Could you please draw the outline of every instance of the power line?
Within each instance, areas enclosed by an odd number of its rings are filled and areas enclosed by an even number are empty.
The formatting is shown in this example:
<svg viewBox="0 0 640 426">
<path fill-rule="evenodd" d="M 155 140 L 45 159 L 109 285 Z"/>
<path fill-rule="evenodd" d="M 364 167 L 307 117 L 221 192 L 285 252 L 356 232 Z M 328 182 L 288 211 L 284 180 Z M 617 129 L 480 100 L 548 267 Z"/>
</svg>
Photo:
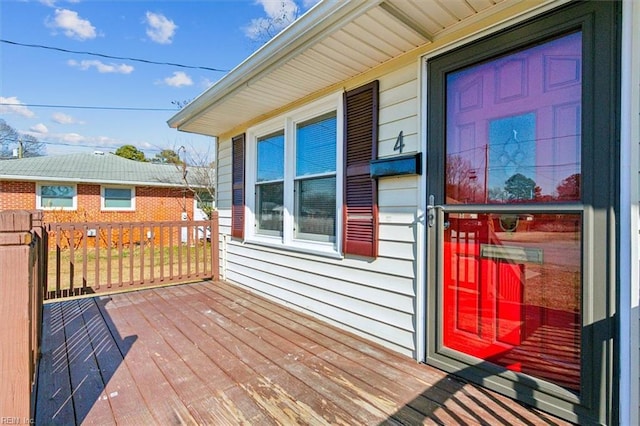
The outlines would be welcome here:
<svg viewBox="0 0 640 426">
<path fill-rule="evenodd" d="M 0 103 L 0 106 L 28 107 L 53 108 L 76 109 L 103 110 L 113 110 L 136 111 L 170 111 L 175 112 L 178 110 L 175 108 L 157 108 L 135 107 L 120 107 L 98 106 L 59 105 L 43 104 L 32 104 Z"/>
<path fill-rule="evenodd" d="M 44 49 L 57 51 L 67 53 L 95 56 L 104 58 L 122 60 L 139 62 L 149 64 L 171 66 L 190 69 L 198 69 L 216 72 L 229 72 L 229 70 L 200 66 L 194 66 L 168 62 L 160 62 L 137 58 L 127 57 L 122 57 L 86 51 L 78 51 L 55 47 L 36 44 L 29 44 L 12 41 L 4 39 L 0 39 L 0 42 L 23 47 L 27 47 Z"/>
</svg>

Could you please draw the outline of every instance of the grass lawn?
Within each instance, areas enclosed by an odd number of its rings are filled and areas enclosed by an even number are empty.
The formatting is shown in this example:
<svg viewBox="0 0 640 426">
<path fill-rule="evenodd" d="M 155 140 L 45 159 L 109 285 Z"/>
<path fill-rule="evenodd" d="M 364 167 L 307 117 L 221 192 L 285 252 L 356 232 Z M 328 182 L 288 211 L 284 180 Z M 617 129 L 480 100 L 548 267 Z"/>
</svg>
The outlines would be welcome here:
<svg viewBox="0 0 640 426">
<path fill-rule="evenodd" d="M 95 291 L 103 291 L 120 287 L 161 284 L 167 282 L 185 281 L 211 275 L 211 243 L 201 241 L 191 246 L 182 245 L 162 248 L 135 244 L 134 248 L 124 247 L 120 250 L 116 248 L 100 248 L 88 247 L 85 254 L 83 249 L 64 249 L 57 252 L 54 248 L 48 252 L 48 291 L 55 291 L 58 286 L 56 277 L 59 276 L 59 289 L 64 290 L 88 287 Z"/>
</svg>

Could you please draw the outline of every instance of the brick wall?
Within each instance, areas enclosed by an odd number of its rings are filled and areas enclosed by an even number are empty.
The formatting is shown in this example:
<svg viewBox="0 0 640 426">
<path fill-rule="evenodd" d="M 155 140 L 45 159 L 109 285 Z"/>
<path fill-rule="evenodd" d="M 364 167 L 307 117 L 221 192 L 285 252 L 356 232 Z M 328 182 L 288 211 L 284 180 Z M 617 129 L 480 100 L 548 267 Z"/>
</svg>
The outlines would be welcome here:
<svg viewBox="0 0 640 426">
<path fill-rule="evenodd" d="M 44 222 L 127 222 L 150 221 L 167 221 L 180 220 L 184 206 L 189 219 L 193 218 L 194 199 L 191 191 L 184 191 L 180 188 L 136 187 L 136 211 L 101 211 L 100 192 L 101 186 L 96 184 L 77 184 L 77 210 L 73 211 L 51 210 L 44 210 Z M 36 186 L 35 182 L 13 181 L 0 181 L 0 211 L 17 209 L 32 210 L 36 209 Z"/>
<path fill-rule="evenodd" d="M 19 209 L 31 210 L 35 210 L 36 200 L 35 192 L 36 184 L 33 182 L 14 182 L 0 181 L 0 211 L 9 210 L 21 210 Z"/>
</svg>

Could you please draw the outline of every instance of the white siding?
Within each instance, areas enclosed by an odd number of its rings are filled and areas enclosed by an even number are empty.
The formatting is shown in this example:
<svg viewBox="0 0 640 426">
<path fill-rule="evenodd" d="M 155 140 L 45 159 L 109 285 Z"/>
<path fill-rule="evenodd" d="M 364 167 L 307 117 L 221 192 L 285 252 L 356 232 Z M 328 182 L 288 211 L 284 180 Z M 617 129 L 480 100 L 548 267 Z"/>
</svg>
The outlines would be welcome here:
<svg viewBox="0 0 640 426">
<path fill-rule="evenodd" d="M 633 1 L 628 1 L 623 4 L 622 57 L 622 82 L 621 155 L 621 234 L 621 265 L 629 264 L 630 268 L 621 268 L 620 274 L 621 314 L 620 322 L 621 334 L 620 418 L 621 424 L 638 424 L 640 420 L 640 298 L 640 243 L 639 239 L 640 217 L 640 182 L 638 178 L 640 174 L 640 17 L 640 3 Z"/>
<path fill-rule="evenodd" d="M 337 259 L 241 242 L 224 236 L 228 242 L 224 247 L 225 270 L 223 275 L 230 281 L 248 287 L 261 294 L 313 315 L 410 356 L 416 356 L 416 285 L 417 268 L 416 251 L 419 190 L 419 178 L 415 176 L 383 178 L 379 180 L 379 256 L 375 259 L 361 259 L 353 258 Z M 405 147 L 403 154 L 419 151 L 417 103 L 418 87 L 416 66 L 409 66 L 391 73 L 380 79 L 380 104 L 379 157 L 398 155 L 392 150 L 399 132 L 403 131 Z M 220 233 L 230 234 L 231 183 L 231 159 L 230 138 L 219 142 L 217 204 L 220 216 Z"/>
</svg>

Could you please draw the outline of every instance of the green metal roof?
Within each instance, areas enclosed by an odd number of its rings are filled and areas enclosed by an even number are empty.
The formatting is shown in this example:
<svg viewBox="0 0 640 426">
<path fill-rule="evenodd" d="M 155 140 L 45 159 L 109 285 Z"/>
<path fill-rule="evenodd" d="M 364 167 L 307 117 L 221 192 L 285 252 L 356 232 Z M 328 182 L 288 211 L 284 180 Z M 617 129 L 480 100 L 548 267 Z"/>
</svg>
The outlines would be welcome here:
<svg viewBox="0 0 640 426">
<path fill-rule="evenodd" d="M 175 187 L 185 187 L 182 167 L 171 164 L 158 164 L 134 161 L 108 153 L 81 153 L 55 156 L 32 157 L 28 158 L 4 160 L 0 161 L 0 180 L 45 181 L 84 183 L 112 184 L 146 186 Z M 211 184 L 202 179 L 202 168 L 187 167 L 187 179 L 190 187 L 205 187 Z"/>
</svg>

